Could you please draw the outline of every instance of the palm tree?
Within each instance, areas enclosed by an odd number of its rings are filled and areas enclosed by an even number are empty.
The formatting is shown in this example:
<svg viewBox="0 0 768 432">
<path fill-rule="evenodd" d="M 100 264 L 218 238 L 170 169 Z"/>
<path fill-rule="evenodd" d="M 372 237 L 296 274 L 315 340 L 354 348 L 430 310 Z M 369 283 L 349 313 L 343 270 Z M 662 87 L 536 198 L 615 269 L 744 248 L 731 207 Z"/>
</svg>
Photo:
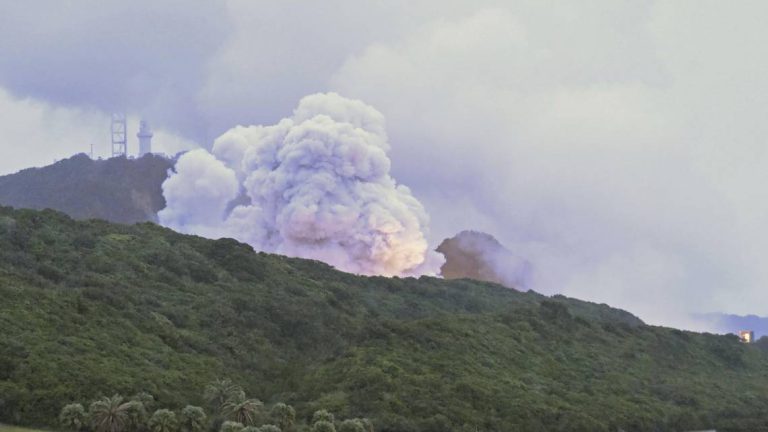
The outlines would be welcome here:
<svg viewBox="0 0 768 432">
<path fill-rule="evenodd" d="M 200 407 L 188 405 L 181 412 L 181 432 L 202 432 L 205 427 L 206 416 L 204 410 Z"/>
<path fill-rule="evenodd" d="M 151 432 L 176 432 L 178 429 L 178 423 L 174 412 L 166 409 L 160 409 L 155 412 L 150 419 L 149 424 L 149 428 Z"/>
<path fill-rule="evenodd" d="M 228 400 L 223 406 L 223 410 L 226 414 L 227 418 L 233 421 L 238 422 L 246 426 L 254 424 L 259 413 L 263 405 L 261 401 L 255 399 L 235 400 Z"/>
<path fill-rule="evenodd" d="M 215 410 L 221 411 L 226 403 L 233 400 L 241 400 L 245 399 L 245 394 L 241 387 L 232 383 L 232 381 L 228 379 L 216 379 L 205 388 L 204 397 L 206 401 L 208 401 Z"/>
<path fill-rule="evenodd" d="M 127 409 L 127 404 L 123 403 L 123 398 L 117 394 L 110 397 L 105 397 L 92 403 L 89 408 L 89 415 L 92 428 L 96 432 L 123 432 L 129 420 Z"/>
<path fill-rule="evenodd" d="M 85 424 L 86 420 L 86 415 L 84 407 L 78 403 L 66 405 L 61 411 L 59 418 L 62 426 L 75 432 L 77 432 L 81 430 Z"/>
<path fill-rule="evenodd" d="M 270 415 L 272 419 L 275 423 L 281 430 L 287 432 L 294 426 L 296 414 L 294 408 L 290 406 L 283 403 L 276 403 L 271 410 Z"/>
<path fill-rule="evenodd" d="M 145 429 L 147 421 L 147 412 L 144 403 L 137 400 L 132 400 L 125 403 L 125 411 L 127 415 L 127 425 L 126 429 L 132 432 L 143 432 Z"/>
</svg>

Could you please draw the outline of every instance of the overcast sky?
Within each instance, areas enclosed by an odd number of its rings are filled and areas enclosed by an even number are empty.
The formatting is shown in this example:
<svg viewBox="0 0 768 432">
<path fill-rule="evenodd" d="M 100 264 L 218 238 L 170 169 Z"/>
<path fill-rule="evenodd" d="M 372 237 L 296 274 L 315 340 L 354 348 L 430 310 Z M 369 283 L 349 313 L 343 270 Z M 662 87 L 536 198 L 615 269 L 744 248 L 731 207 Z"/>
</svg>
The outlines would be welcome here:
<svg viewBox="0 0 768 432">
<path fill-rule="evenodd" d="M 439 1 L 371 0 L 290 1 L 0 0 L 0 169 L 0 174 L 49 162 L 95 146 L 97 154 L 107 154 L 110 111 L 128 111 L 134 127 L 140 117 L 148 119 L 159 132 L 154 143 L 167 153 L 197 146 L 209 148 L 214 138 L 236 124 L 271 124 L 290 115 L 302 95 L 329 90 L 365 101 L 385 114 L 390 141 L 393 176 L 423 202 L 432 219 L 431 242 L 470 228 L 487 231 L 535 265 L 533 288 L 625 307 L 650 322 L 697 327 L 683 318 L 687 312 L 722 311 L 768 315 L 768 197 L 765 191 L 768 180 L 768 56 L 766 52 L 768 3 L 744 1 Z"/>
</svg>

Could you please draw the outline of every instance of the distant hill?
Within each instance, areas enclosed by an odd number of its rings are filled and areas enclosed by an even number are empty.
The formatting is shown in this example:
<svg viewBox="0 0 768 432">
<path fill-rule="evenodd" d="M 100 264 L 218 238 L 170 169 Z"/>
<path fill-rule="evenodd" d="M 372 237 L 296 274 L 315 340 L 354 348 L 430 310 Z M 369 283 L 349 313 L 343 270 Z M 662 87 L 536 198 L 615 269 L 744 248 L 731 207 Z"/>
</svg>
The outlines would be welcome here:
<svg viewBox="0 0 768 432">
<path fill-rule="evenodd" d="M 510 431 L 673 431 L 677 430 L 764 431 L 768 428 L 768 354 L 733 337 L 703 334 L 646 325 L 627 312 L 579 300 L 516 291 L 494 284 L 463 279 L 361 277 L 340 272 L 322 263 L 255 252 L 248 246 L 229 239 L 211 240 L 179 234 L 153 224 L 121 225 L 95 220 L 78 222 L 58 212 L 0 209 L 0 423 L 53 426 L 61 406 L 72 401 L 88 402 L 99 395 L 153 393 L 159 406 L 178 409 L 187 403 L 202 404 L 202 387 L 216 377 L 228 377 L 245 387 L 246 392 L 268 403 L 283 401 L 296 406 L 299 418 L 306 419 L 314 409 L 327 408 L 340 417 L 372 417 L 379 432 Z"/>
<path fill-rule="evenodd" d="M 757 339 L 763 336 L 768 336 L 768 317 L 764 317 L 753 315 L 748 315 L 744 316 L 731 314 L 715 313 L 708 313 L 706 314 L 695 314 L 694 318 L 704 321 L 710 324 L 712 328 L 716 329 L 725 333 L 730 333 L 737 334 L 741 330 L 753 330 Z"/>
<path fill-rule="evenodd" d="M 25 169 L 17 173 L 0 177 L 0 204 L 17 208 L 43 209 L 49 208 L 61 211 L 77 219 L 97 218 L 120 223 L 132 223 L 146 221 L 155 221 L 157 212 L 166 206 L 160 186 L 167 176 L 167 172 L 173 165 L 172 161 L 159 156 L 147 155 L 138 159 L 115 158 L 104 160 L 93 160 L 83 153 L 45 167 Z"/>
<path fill-rule="evenodd" d="M 444 255 L 446 260 L 441 269 L 441 275 L 447 279 L 457 279 L 466 278 L 497 283 L 512 288 L 525 288 L 527 280 L 530 276 L 530 264 L 507 249 L 490 234 L 474 231 L 463 231 L 454 237 L 444 240 L 436 250 Z"/>
</svg>

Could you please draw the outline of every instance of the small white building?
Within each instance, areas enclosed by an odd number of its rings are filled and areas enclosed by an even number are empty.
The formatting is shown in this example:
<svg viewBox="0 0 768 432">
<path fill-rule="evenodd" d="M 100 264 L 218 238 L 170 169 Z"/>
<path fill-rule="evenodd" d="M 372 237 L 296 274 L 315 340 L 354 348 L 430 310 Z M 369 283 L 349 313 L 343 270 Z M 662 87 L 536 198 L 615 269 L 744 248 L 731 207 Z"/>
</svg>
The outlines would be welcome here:
<svg viewBox="0 0 768 432">
<path fill-rule="evenodd" d="M 742 330 L 741 332 L 740 330 L 738 335 L 740 339 L 743 343 L 753 343 L 755 340 L 754 336 L 754 332 L 750 330 Z"/>
<path fill-rule="evenodd" d="M 153 135 L 150 127 L 148 122 L 144 120 L 140 120 L 140 126 L 139 131 L 137 134 L 139 141 L 139 158 L 147 154 L 152 153 L 151 142 Z"/>
</svg>

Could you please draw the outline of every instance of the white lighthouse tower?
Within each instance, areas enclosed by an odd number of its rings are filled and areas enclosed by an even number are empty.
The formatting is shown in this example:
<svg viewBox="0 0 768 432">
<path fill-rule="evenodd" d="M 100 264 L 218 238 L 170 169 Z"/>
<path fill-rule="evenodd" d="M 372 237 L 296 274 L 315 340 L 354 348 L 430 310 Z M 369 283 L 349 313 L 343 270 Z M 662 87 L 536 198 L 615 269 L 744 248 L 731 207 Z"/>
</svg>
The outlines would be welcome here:
<svg viewBox="0 0 768 432">
<path fill-rule="evenodd" d="M 141 157 L 148 153 L 152 153 L 151 142 L 153 135 L 150 127 L 148 122 L 144 120 L 140 120 L 140 127 L 137 136 L 139 140 L 139 157 Z"/>
</svg>

